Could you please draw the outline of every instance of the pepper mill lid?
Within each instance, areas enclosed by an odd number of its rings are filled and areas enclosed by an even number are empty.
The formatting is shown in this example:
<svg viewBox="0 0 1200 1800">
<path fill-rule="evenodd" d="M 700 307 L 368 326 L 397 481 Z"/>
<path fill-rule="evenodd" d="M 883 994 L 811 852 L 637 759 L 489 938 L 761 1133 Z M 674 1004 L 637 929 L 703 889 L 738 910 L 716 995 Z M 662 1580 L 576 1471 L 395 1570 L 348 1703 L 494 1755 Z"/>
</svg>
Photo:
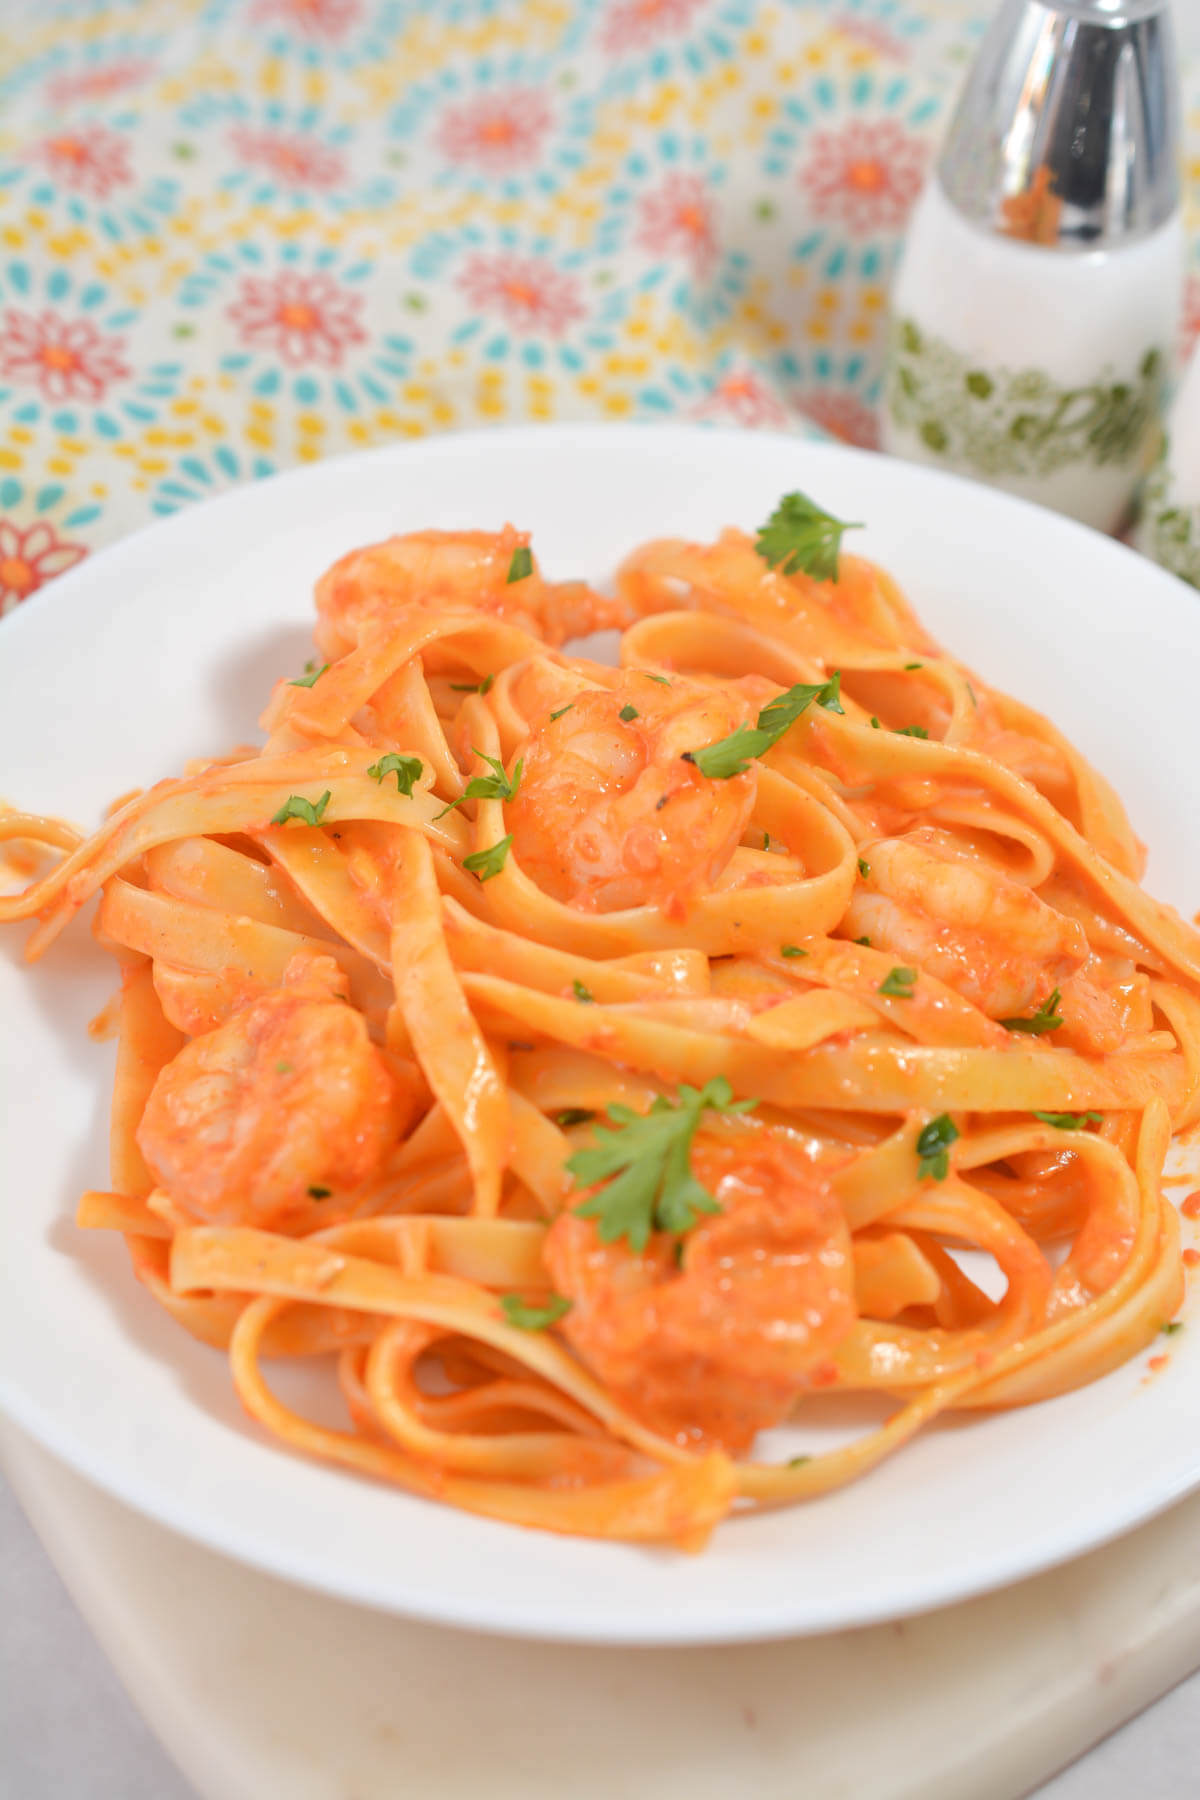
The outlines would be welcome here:
<svg viewBox="0 0 1200 1800">
<path fill-rule="evenodd" d="M 1168 0 L 1004 0 L 983 44 L 956 111 L 938 165 L 939 180 L 948 198 L 967 218 L 993 232 L 1047 247 L 1083 250 L 1108 249 L 1141 237 L 1164 225 L 1180 204 L 1181 101 L 1177 58 Z"/>
</svg>

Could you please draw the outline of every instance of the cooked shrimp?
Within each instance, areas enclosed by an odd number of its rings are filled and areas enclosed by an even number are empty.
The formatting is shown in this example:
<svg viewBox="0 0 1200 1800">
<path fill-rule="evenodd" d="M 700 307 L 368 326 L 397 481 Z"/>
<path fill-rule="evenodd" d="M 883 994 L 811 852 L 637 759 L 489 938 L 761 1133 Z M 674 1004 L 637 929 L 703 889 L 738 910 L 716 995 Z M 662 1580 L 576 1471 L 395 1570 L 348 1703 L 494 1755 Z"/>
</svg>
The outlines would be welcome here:
<svg viewBox="0 0 1200 1800">
<path fill-rule="evenodd" d="M 381 1052 L 370 1042 L 363 1019 L 343 1000 L 345 978 L 331 958 L 301 954 L 291 960 L 282 987 L 259 998 L 215 1030 L 193 1040 L 158 1074 L 137 1132 L 137 1142 L 153 1174 L 181 1209 L 207 1221 L 272 1226 L 320 1194 L 346 1194 L 376 1174 L 403 1127 L 406 1107 Z"/>
<path fill-rule="evenodd" d="M 353 552 L 339 560 L 319 580 L 314 591 L 318 620 L 315 635 L 319 650 L 331 660 L 344 655 L 388 620 L 413 610 L 452 603 L 489 613 L 557 645 L 572 637 L 627 622 L 628 611 L 624 604 L 596 594 L 582 582 L 547 584 L 534 562 L 528 576 L 510 581 L 514 551 L 528 548 L 528 536 L 509 526 L 498 532 L 432 530 L 397 536 Z"/>
<path fill-rule="evenodd" d="M 552 897 L 582 910 L 607 912 L 643 904 L 677 904 L 716 881 L 732 856 L 753 809 L 757 779 L 754 769 L 724 781 L 704 778 L 684 755 L 735 732 L 751 715 L 750 705 L 740 693 L 703 687 L 677 676 L 664 686 L 643 676 L 625 674 L 613 689 L 581 692 L 560 718 L 545 721 L 525 746 L 522 787 L 506 814 L 521 868 Z"/>
<path fill-rule="evenodd" d="M 639 1417 L 681 1442 L 707 1439 L 734 1451 L 750 1444 L 756 1432 L 782 1422 L 801 1393 L 836 1379 L 831 1355 L 855 1321 L 854 1273 L 850 1234 L 825 1177 L 781 1132 L 764 1129 L 726 1134 L 700 1132 L 692 1148 L 692 1171 L 724 1210 L 707 1217 L 683 1239 L 682 1266 L 675 1266 L 675 1239 L 657 1233 L 641 1255 L 623 1241 L 604 1245 L 593 1224 L 570 1212 L 560 1215 L 547 1235 L 544 1258 L 557 1290 L 573 1302 L 562 1328 L 580 1357 Z"/>
<path fill-rule="evenodd" d="M 860 847 L 869 872 L 854 894 L 842 924 L 847 936 L 861 937 L 938 977 L 994 1018 L 1024 1015 L 1074 972 L 1089 955 L 1083 927 L 1045 904 L 1033 891 L 984 862 L 952 852 L 935 830 L 919 829 L 902 838 L 880 838 Z"/>
</svg>

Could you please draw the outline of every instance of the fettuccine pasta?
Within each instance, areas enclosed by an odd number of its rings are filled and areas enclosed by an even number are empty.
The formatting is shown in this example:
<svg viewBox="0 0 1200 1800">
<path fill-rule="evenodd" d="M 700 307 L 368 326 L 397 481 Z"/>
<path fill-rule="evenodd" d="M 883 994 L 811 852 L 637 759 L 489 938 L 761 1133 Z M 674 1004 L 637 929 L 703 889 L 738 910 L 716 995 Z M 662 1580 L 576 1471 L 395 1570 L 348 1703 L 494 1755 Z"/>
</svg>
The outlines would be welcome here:
<svg viewBox="0 0 1200 1800">
<path fill-rule="evenodd" d="M 610 596 L 544 578 L 522 533 L 419 533 L 352 552 L 317 583 L 317 658 L 277 684 L 263 720 L 266 739 L 126 798 L 88 839 L 60 822 L 8 812 L 0 837 L 56 853 L 51 870 L 0 903 L 0 920 L 33 920 L 32 959 L 96 896 L 95 934 L 122 970 L 109 1189 L 83 1195 L 79 1224 L 123 1233 L 136 1276 L 187 1332 L 227 1352 L 240 1401 L 284 1445 L 472 1512 L 552 1531 L 698 1547 L 728 1513 L 801 1501 L 861 1476 L 944 1411 L 1028 1405 L 1095 1379 L 1152 1341 L 1182 1298 L 1178 1219 L 1160 1190 L 1169 1138 L 1200 1115 L 1200 936 L 1138 885 L 1144 856 L 1113 790 L 1045 719 L 969 674 L 931 640 L 885 572 L 840 550 L 843 525 L 791 495 L 755 539 L 730 529 L 712 545 L 654 541 L 626 559 Z M 825 1396 L 882 1395 L 885 1421 L 840 1447 L 772 1459 L 759 1442 L 772 1427 L 820 1420 Z M 339 1430 L 285 1406 L 268 1379 L 274 1358 L 320 1359 L 336 1369 L 347 1417 Z M 562 647 L 603 629 L 617 633 L 617 667 Z"/>
</svg>

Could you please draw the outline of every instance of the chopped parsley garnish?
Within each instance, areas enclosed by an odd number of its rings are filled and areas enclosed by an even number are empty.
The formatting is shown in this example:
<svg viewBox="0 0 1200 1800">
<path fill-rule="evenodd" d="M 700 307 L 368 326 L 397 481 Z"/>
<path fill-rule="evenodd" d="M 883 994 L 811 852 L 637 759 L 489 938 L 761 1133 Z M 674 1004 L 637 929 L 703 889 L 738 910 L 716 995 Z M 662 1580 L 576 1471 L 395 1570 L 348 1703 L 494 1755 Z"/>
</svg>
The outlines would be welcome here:
<svg viewBox="0 0 1200 1800">
<path fill-rule="evenodd" d="M 924 667 L 923 663 L 919 661 L 915 661 L 904 664 L 904 668 L 905 672 L 918 670 Z"/>
<path fill-rule="evenodd" d="M 662 685 L 671 685 L 668 677 L 647 671 L 640 671 L 648 679 Z"/>
<path fill-rule="evenodd" d="M 1174 1335 L 1184 1328 L 1184 1322 L 1180 1320 L 1171 1320 L 1164 1323 L 1161 1327 L 1161 1331 L 1163 1335 L 1170 1336 Z"/>
<path fill-rule="evenodd" d="M 452 691 L 467 693 L 478 693 L 483 696 L 489 692 L 495 680 L 495 672 L 487 674 L 479 683 L 450 683 Z"/>
<path fill-rule="evenodd" d="M 307 1192 L 308 1196 L 315 1200 L 321 1200 L 331 1197 L 332 1191 L 330 1188 L 316 1185 L 308 1186 Z"/>
<path fill-rule="evenodd" d="M 1092 1111 L 1080 1113 L 1035 1111 L 1033 1116 L 1045 1124 L 1061 1130 L 1072 1131 L 1081 1129 L 1089 1123 L 1102 1123 L 1102 1113 Z"/>
<path fill-rule="evenodd" d="M 858 872 L 863 879 L 867 879 L 870 874 L 870 866 L 864 859 L 859 858 L 857 862 Z"/>
<path fill-rule="evenodd" d="M 423 771 L 423 763 L 419 758 L 393 753 L 388 753 L 375 763 L 367 768 L 367 775 L 381 786 L 388 775 L 395 774 L 398 792 L 408 797 L 412 796 L 415 783 Z"/>
<path fill-rule="evenodd" d="M 865 935 L 853 940 L 858 945 L 864 947 L 870 947 L 871 942 L 870 937 Z"/>
<path fill-rule="evenodd" d="M 880 722 L 877 716 L 872 715 L 869 722 L 871 727 L 876 730 L 881 729 Z"/>
<path fill-rule="evenodd" d="M 627 703 L 621 709 L 618 715 L 619 719 L 624 722 L 629 722 L 639 716 L 637 709 L 631 704 Z"/>
<path fill-rule="evenodd" d="M 550 722 L 553 722 L 560 718 L 572 709 L 574 703 L 570 702 L 561 708 L 555 711 L 550 714 Z"/>
<path fill-rule="evenodd" d="M 911 725 L 901 728 L 897 728 L 896 735 L 904 735 L 916 738 L 924 739 L 928 739 L 928 730 L 918 725 Z"/>
<path fill-rule="evenodd" d="M 553 1295 L 544 1306 L 528 1305 L 518 1295 L 506 1294 L 499 1298 L 508 1324 L 525 1331 L 543 1331 L 564 1317 L 571 1309 L 573 1302 L 564 1296 Z"/>
<path fill-rule="evenodd" d="M 626 1236 L 634 1253 L 643 1251 L 653 1230 L 682 1234 L 695 1226 L 698 1214 L 720 1212 L 717 1202 L 690 1171 L 691 1145 L 706 1109 L 725 1115 L 745 1113 L 758 1104 L 753 1100 L 734 1102 L 729 1081 L 718 1075 L 700 1089 L 681 1083 L 677 1103 L 659 1095 L 644 1115 L 616 1102 L 606 1110 L 616 1129 L 597 1126 L 594 1143 L 571 1156 L 565 1164 L 579 1186 L 605 1185 L 573 1210 L 581 1216 L 596 1219 L 599 1239 L 608 1244 Z"/>
<path fill-rule="evenodd" d="M 565 1108 L 557 1114 L 555 1121 L 559 1126 L 564 1128 L 592 1121 L 596 1115 L 594 1111 L 589 1108 Z"/>
<path fill-rule="evenodd" d="M 506 585 L 528 578 L 533 573 L 533 563 L 532 552 L 528 546 L 519 546 L 513 551 L 506 577 Z"/>
<path fill-rule="evenodd" d="M 284 1060 L 278 1060 L 275 1066 L 275 1072 L 278 1074 L 288 1074 L 294 1071 L 294 1066 L 290 1061 Z"/>
<path fill-rule="evenodd" d="M 477 874 L 480 881 L 485 882 L 499 874 L 504 867 L 509 849 L 513 840 L 511 832 L 495 844 L 485 849 L 466 856 L 463 861 L 463 868 Z"/>
<path fill-rule="evenodd" d="M 771 844 L 769 832 L 764 831 L 762 848 L 764 852 L 770 850 Z"/>
<path fill-rule="evenodd" d="M 746 771 L 752 758 L 762 755 L 776 743 L 814 701 L 825 710 L 844 714 L 840 699 L 841 672 L 836 670 L 830 680 L 822 684 L 798 684 L 778 695 L 760 711 L 754 728 L 747 726 L 716 742 L 693 752 L 684 752 L 684 759 L 693 763 L 706 778 L 729 779 Z"/>
<path fill-rule="evenodd" d="M 327 662 L 318 669 L 311 663 L 305 664 L 305 673 L 299 678 L 289 681 L 288 685 L 311 689 L 331 665 Z"/>
<path fill-rule="evenodd" d="M 810 953 L 801 946 L 790 944 L 781 946 L 781 955 L 786 958 L 800 958 L 805 957 Z"/>
<path fill-rule="evenodd" d="M 1058 1029 L 1065 1022 L 1058 1008 L 1061 998 L 1060 989 L 1056 987 L 1030 1018 L 1005 1018 L 998 1021 L 1004 1028 L 1012 1032 L 1040 1035 Z"/>
<path fill-rule="evenodd" d="M 908 998 L 913 997 L 913 988 L 918 976 L 918 970 L 909 967 L 897 966 L 891 969 L 877 990 L 881 994 L 889 997 Z"/>
<path fill-rule="evenodd" d="M 311 827 L 319 825 L 331 798 L 331 791 L 327 789 L 315 804 L 301 796 L 291 794 L 280 811 L 269 821 L 273 825 L 283 825 L 292 819 L 296 819 Z"/>
<path fill-rule="evenodd" d="M 959 1137 L 959 1131 L 948 1114 L 943 1113 L 928 1122 L 918 1134 L 915 1145 L 919 1161 L 918 1179 L 944 1180 L 949 1172 L 949 1148 Z"/>
<path fill-rule="evenodd" d="M 755 544 L 756 551 L 769 565 L 787 576 L 802 572 L 821 580 L 837 580 L 841 539 L 847 529 L 861 529 L 861 523 L 841 521 L 823 510 L 803 493 L 793 492 L 783 497 L 765 525 L 759 529 Z"/>
<path fill-rule="evenodd" d="M 510 781 L 502 762 L 473 747 L 473 753 L 490 766 L 493 774 L 474 777 L 468 782 L 463 795 L 450 803 L 435 815 L 435 821 L 464 803 L 468 799 L 497 799 L 508 802 L 514 799 L 518 791 L 523 769 L 523 758 L 517 761 Z"/>
<path fill-rule="evenodd" d="M 976 695 L 970 682 L 966 681 L 965 685 L 969 696 L 974 707 L 978 708 L 978 703 Z"/>
<path fill-rule="evenodd" d="M 580 1003 L 594 1003 L 594 997 L 582 981 L 575 977 L 572 984 L 574 997 Z"/>
<path fill-rule="evenodd" d="M 811 1454 L 801 1454 L 789 1459 L 786 1466 L 789 1468 L 796 1468 L 804 1465 L 812 1461 L 813 1459 Z"/>
</svg>

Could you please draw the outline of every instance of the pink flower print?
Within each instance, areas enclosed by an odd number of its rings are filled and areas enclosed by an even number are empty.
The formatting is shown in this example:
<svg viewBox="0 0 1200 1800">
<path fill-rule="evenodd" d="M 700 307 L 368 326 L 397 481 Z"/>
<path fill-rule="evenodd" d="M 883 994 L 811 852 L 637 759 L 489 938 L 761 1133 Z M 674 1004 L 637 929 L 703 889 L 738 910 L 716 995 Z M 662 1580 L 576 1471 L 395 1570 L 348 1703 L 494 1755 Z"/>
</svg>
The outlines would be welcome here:
<svg viewBox="0 0 1200 1800">
<path fill-rule="evenodd" d="M 331 42 L 343 38 L 363 14 L 360 0 L 258 0 L 251 13 L 252 19 L 265 22 L 274 21 L 295 27 L 302 35 Z"/>
<path fill-rule="evenodd" d="M 436 140 L 438 149 L 450 161 L 464 165 L 473 165 L 490 173 L 503 174 L 536 161 L 543 137 L 553 121 L 550 106 L 542 95 L 535 89 L 514 89 L 503 93 L 485 94 L 463 104 L 448 107 L 441 118 Z"/>
<path fill-rule="evenodd" d="M 140 59 L 124 59 L 96 69 L 58 76 L 46 85 L 46 100 L 51 110 L 65 107 L 79 100 L 102 99 L 141 83 L 153 72 L 153 63 Z"/>
<path fill-rule="evenodd" d="M 12 520 L 0 519 L 0 612 L 7 611 L 56 576 L 79 563 L 88 553 L 85 547 L 59 538 L 47 522 L 38 522 L 22 531 Z"/>
<path fill-rule="evenodd" d="M 892 60 L 899 61 L 909 61 L 908 45 L 879 21 L 855 18 L 851 15 L 843 15 L 832 21 L 832 29 L 838 35 Z"/>
<path fill-rule="evenodd" d="M 823 390 L 796 397 L 797 408 L 810 420 L 844 442 L 864 448 L 875 449 L 879 448 L 879 428 L 876 413 L 853 394 L 831 390 Z"/>
<path fill-rule="evenodd" d="M 641 203 L 636 241 L 640 247 L 659 253 L 675 251 L 683 253 L 690 262 L 695 273 L 700 276 L 711 266 L 715 253 L 712 198 L 700 176 L 671 172 L 659 189 L 645 197 Z"/>
<path fill-rule="evenodd" d="M 1180 362 L 1185 363 L 1200 336 L 1200 277 L 1189 275 L 1186 281 L 1181 331 Z"/>
<path fill-rule="evenodd" d="M 269 130 L 257 131 L 238 126 L 231 135 L 236 154 L 249 166 L 263 168 L 283 185 L 319 189 L 334 188 L 345 179 L 346 168 L 342 155 L 318 139 Z"/>
<path fill-rule="evenodd" d="M 49 169 L 58 186 L 102 200 L 115 188 L 132 181 L 127 140 L 102 125 L 90 125 L 85 132 L 65 132 L 42 140 L 33 147 L 29 158 Z"/>
<path fill-rule="evenodd" d="M 616 53 L 644 48 L 670 33 L 681 33 L 686 30 L 694 15 L 706 4 L 708 0 L 619 0 L 608 13 L 602 29 L 601 44 L 605 51 Z"/>
<path fill-rule="evenodd" d="M 498 312 L 517 331 L 561 337 L 571 323 L 585 315 L 577 281 L 540 258 L 507 253 L 489 254 L 472 254 L 458 281 L 471 304 L 482 312 Z"/>
<path fill-rule="evenodd" d="M 122 359 L 123 339 L 101 333 L 90 320 L 66 320 L 48 309 L 36 315 L 9 308 L 0 322 L 0 375 L 18 384 L 37 386 L 47 400 L 58 402 L 67 400 L 102 401 L 110 384 L 129 378 L 131 371 Z"/>
<path fill-rule="evenodd" d="M 715 419 L 749 428 L 783 427 L 789 421 L 786 409 L 768 386 L 749 370 L 734 370 L 725 375 L 693 410 L 693 417 Z"/>
<path fill-rule="evenodd" d="M 809 161 L 800 174 L 800 183 L 808 192 L 816 217 L 840 219 L 853 231 L 863 233 L 902 225 L 919 193 L 923 179 L 927 153 L 925 144 L 893 121 L 853 122 L 839 128 L 814 133 Z"/>
<path fill-rule="evenodd" d="M 246 276 L 229 314 L 243 342 L 252 348 L 276 350 L 287 365 L 319 364 L 338 368 L 349 345 L 367 341 L 360 320 L 363 298 L 338 284 L 328 274 L 285 271 L 270 277 Z"/>
</svg>

